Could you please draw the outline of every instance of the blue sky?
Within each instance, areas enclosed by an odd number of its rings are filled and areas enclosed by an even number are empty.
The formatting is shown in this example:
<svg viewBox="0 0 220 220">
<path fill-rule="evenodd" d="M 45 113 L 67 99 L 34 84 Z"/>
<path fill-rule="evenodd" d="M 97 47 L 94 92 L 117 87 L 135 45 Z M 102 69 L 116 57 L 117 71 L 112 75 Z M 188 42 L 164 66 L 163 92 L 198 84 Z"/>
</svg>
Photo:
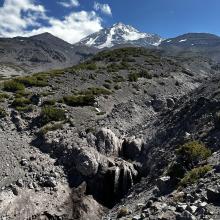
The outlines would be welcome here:
<svg viewBox="0 0 220 220">
<path fill-rule="evenodd" d="M 107 1 L 110 5 L 112 9 L 113 16 L 112 21 L 109 19 L 110 24 L 112 22 L 121 21 L 132 25 L 143 31 L 157 33 L 165 37 L 170 37 L 178 35 L 189 32 L 207 32 L 214 33 L 220 35 L 220 0 L 135 0 L 113 0 L 111 1 Z"/>
<path fill-rule="evenodd" d="M 0 37 L 28 36 L 45 32 L 49 32 L 71 43 L 75 43 L 87 35 L 97 31 L 106 26 L 109 26 L 117 22 L 122 22 L 133 26 L 143 32 L 147 32 L 159 34 L 164 38 L 173 37 L 184 33 L 193 32 L 208 32 L 220 35 L 219 23 L 220 19 L 220 0 L 0 0 Z"/>
</svg>

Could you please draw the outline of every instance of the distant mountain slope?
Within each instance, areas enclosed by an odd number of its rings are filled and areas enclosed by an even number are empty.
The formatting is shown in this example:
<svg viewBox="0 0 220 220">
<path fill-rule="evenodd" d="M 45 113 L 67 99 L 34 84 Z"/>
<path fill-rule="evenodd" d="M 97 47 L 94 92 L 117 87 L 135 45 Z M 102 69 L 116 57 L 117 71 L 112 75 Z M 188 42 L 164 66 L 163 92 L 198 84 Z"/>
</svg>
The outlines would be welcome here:
<svg viewBox="0 0 220 220">
<path fill-rule="evenodd" d="M 220 37 L 212 34 L 204 33 L 189 33 L 177 37 L 164 40 L 160 45 L 160 48 L 165 49 L 168 54 L 176 56 L 174 55 L 192 56 L 196 55 L 203 56 L 214 59 L 214 60 L 219 62 L 220 60 Z"/>
<path fill-rule="evenodd" d="M 113 27 L 103 29 L 81 40 L 77 45 L 81 45 L 92 46 L 100 49 L 104 48 L 108 48 L 119 45 L 124 44 L 130 44 L 134 46 L 140 46 L 144 47 L 149 46 L 158 46 L 162 40 L 162 39 L 159 35 L 140 32 L 131 26 L 130 25 L 126 25 L 122 23 L 117 23 L 112 26 Z"/>
<path fill-rule="evenodd" d="M 22 74 L 30 72 L 35 72 L 47 70 L 67 67 L 73 65 L 77 63 L 81 60 L 94 53 L 95 51 L 94 49 L 83 46 L 75 46 L 68 43 L 48 33 L 38 35 L 27 38 L 22 37 L 8 38 L 0 38 L 0 74 L 5 75 L 10 75 L 11 73 L 18 74 Z"/>
</svg>

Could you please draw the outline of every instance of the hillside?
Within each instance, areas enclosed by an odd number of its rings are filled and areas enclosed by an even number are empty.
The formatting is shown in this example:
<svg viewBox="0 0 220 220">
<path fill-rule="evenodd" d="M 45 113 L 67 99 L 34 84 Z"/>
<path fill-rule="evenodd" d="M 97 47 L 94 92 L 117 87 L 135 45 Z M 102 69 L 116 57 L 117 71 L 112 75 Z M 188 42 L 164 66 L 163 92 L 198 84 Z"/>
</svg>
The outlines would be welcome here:
<svg viewBox="0 0 220 220">
<path fill-rule="evenodd" d="M 124 215 L 131 217 L 144 214 L 145 206 L 149 200 L 161 202 L 167 197 L 161 197 L 160 192 L 154 189 L 156 179 L 166 175 L 167 167 L 175 161 L 175 149 L 188 141 L 184 138 L 187 132 L 192 140 L 201 141 L 214 152 L 218 152 L 218 141 L 213 144 L 212 140 L 219 133 L 214 115 L 218 112 L 218 75 L 219 71 L 215 62 L 201 57 L 195 57 L 190 59 L 165 56 L 160 51 L 140 48 L 124 48 L 110 51 L 102 51 L 86 62 L 61 70 L 52 71 L 35 74 L 6 81 L 1 84 L 1 132 L 0 136 L 1 142 L 0 182 L 1 216 L 13 219 L 14 215 L 23 219 L 27 217 L 34 219 L 100 219 L 106 215 L 115 220 L 121 210 L 125 206 Z M 203 214 L 208 217 L 217 215 L 218 209 L 211 205 L 209 200 L 205 200 L 208 208 L 214 214 Z M 214 153 L 209 159 L 214 168 L 218 164 Z M 148 210 L 149 214 L 156 220 L 158 215 Z M 171 193 L 176 188 L 176 182 L 172 181 Z M 199 163 L 182 168 L 190 170 Z M 214 179 L 218 175 L 214 169 L 211 175 Z M 173 209 L 172 215 L 178 216 L 178 211 Z M 191 193 L 194 187 L 183 189 Z M 204 188 L 209 179 L 204 179 Z M 166 195 L 171 195 L 169 190 Z M 162 213 L 159 206 L 158 212 Z"/>
<path fill-rule="evenodd" d="M 205 57 L 210 58 L 218 62 L 220 61 L 220 37 L 212 34 L 204 33 L 189 33 L 173 38 L 167 39 L 162 42 L 159 47 L 165 50 L 167 55 L 182 56 L 186 57 L 197 56 L 201 56 Z"/>
<path fill-rule="evenodd" d="M 30 73 L 44 71 L 54 69 L 60 69 L 71 66 L 78 63 L 82 60 L 87 58 L 93 54 L 94 54 L 96 50 L 82 46 L 74 46 L 48 33 L 44 33 L 36 36 L 26 38 L 22 37 L 10 38 L 0 38 L 0 75 L 3 77 L 7 77 L 13 75 L 25 75 Z"/>
</svg>

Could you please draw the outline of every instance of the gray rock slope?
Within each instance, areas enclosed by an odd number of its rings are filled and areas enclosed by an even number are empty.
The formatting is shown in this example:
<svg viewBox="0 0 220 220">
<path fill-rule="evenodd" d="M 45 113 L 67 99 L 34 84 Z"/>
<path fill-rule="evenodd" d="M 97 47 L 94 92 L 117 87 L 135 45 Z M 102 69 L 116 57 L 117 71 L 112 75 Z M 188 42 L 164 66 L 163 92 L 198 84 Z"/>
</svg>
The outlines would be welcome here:
<svg viewBox="0 0 220 220">
<path fill-rule="evenodd" d="M 205 220 L 218 215 L 218 141 L 218 87 L 219 71 L 214 61 L 199 57 L 189 58 L 177 58 L 165 56 L 160 51 L 137 48 L 124 48 L 111 51 L 104 51 L 96 55 L 89 61 L 63 70 L 40 73 L 3 83 L 1 87 L 1 129 L 0 138 L 1 142 L 0 183 L 0 216 L 9 219 L 80 219 L 84 220 L 113 219 L 119 218 L 126 219 L 199 219 L 203 215 Z M 198 167 L 207 164 L 213 165 L 208 173 L 200 178 L 201 185 L 197 182 L 184 188 L 180 191 L 176 191 L 175 181 L 166 172 L 169 166 L 176 161 L 175 149 L 189 140 L 195 140 L 203 142 L 213 153 L 207 161 L 199 161 Z M 14 83 L 19 82 L 19 86 Z"/>
</svg>

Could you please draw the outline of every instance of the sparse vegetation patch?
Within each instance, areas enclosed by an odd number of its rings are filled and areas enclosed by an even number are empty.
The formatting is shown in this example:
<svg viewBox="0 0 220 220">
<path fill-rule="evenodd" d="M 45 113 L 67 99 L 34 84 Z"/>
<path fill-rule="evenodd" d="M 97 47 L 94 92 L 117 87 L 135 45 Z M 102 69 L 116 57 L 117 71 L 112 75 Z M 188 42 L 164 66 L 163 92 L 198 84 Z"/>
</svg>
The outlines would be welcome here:
<svg viewBox="0 0 220 220">
<path fill-rule="evenodd" d="M 191 185 L 195 183 L 201 178 L 208 172 L 212 169 L 212 166 L 208 165 L 204 165 L 206 166 L 201 166 L 193 169 L 189 171 L 185 174 L 184 178 L 182 178 L 179 184 L 181 187 L 185 187 L 189 185 Z"/>
<path fill-rule="evenodd" d="M 3 118 L 7 116 L 7 114 L 5 110 L 6 109 L 4 109 L 0 107 L 0 118 Z"/>
<path fill-rule="evenodd" d="M 10 81 L 5 81 L 3 85 L 3 88 L 5 91 L 12 92 L 22 91 L 26 89 L 25 88 L 24 84 L 19 82 L 15 80 L 8 80 Z"/>
<path fill-rule="evenodd" d="M 194 165 L 198 163 L 198 162 L 202 160 L 206 160 L 211 154 L 211 151 L 202 143 L 198 141 L 190 141 L 181 146 L 177 151 L 177 155 L 180 159 L 181 160 L 187 165 L 191 164 Z"/>
<path fill-rule="evenodd" d="M 62 109 L 57 108 L 49 106 L 45 107 L 44 107 L 41 112 L 41 121 L 43 125 L 44 125 L 50 122 L 55 121 L 62 121 L 66 119 L 65 111 Z"/>
</svg>

